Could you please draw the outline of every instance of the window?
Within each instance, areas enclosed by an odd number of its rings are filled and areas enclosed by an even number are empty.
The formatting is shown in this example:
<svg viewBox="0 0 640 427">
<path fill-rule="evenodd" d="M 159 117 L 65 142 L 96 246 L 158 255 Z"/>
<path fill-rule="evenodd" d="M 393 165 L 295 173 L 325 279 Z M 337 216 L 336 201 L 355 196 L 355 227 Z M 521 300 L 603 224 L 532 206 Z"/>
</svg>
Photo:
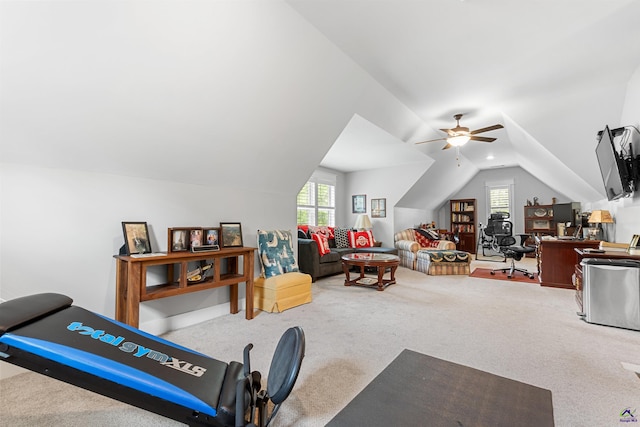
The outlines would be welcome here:
<svg viewBox="0 0 640 427">
<path fill-rule="evenodd" d="M 504 183 L 486 183 L 487 199 L 487 205 L 488 209 L 487 216 L 488 218 L 492 213 L 501 212 L 507 212 L 511 217 L 512 213 L 512 204 L 513 182 L 508 182 Z"/>
<path fill-rule="evenodd" d="M 298 194 L 297 199 L 297 225 L 335 226 L 335 194 L 336 180 L 334 175 L 319 173 L 317 171 L 303 187 Z"/>
</svg>

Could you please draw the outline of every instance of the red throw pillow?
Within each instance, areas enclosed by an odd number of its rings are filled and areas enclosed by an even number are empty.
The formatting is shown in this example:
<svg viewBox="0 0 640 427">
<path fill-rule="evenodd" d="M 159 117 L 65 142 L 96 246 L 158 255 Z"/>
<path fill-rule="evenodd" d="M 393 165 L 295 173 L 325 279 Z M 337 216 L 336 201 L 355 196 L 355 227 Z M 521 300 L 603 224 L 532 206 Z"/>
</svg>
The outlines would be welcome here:
<svg viewBox="0 0 640 427">
<path fill-rule="evenodd" d="M 304 233 L 308 235 L 309 233 L 309 226 L 307 225 L 298 225 L 297 227 L 298 229 L 303 231 Z"/>
<path fill-rule="evenodd" d="M 321 256 L 322 256 L 330 252 L 330 249 L 327 236 L 317 233 L 313 233 L 311 236 L 313 240 L 317 243 L 320 255 Z"/>
<path fill-rule="evenodd" d="M 363 231 L 357 232 L 349 231 L 349 241 L 350 247 L 354 248 L 373 247 L 374 245 L 374 240 L 371 231 Z"/>
<path fill-rule="evenodd" d="M 334 238 L 334 227 L 322 226 L 309 226 L 309 232 L 311 233 L 315 233 L 322 234 L 326 236 L 331 239 L 332 238 Z"/>
</svg>

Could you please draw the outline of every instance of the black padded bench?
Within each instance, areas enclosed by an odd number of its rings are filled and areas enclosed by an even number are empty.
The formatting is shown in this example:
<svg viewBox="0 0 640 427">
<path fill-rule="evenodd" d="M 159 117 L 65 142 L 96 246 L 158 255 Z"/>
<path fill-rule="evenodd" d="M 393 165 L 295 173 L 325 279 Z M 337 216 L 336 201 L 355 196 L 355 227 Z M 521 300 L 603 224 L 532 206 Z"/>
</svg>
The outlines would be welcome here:
<svg viewBox="0 0 640 427">
<path fill-rule="evenodd" d="M 264 403 L 264 408 L 257 408 L 261 412 L 266 409 L 266 396 L 278 396 L 278 405 L 287 397 L 295 382 L 304 352 L 304 335 L 300 327 L 290 328 L 282 337 L 275 352 L 269 375 L 270 389 L 262 392 L 263 402 L 255 396 L 260 392 L 260 373 L 250 371 L 248 357 L 251 343 L 245 348 L 244 363 L 220 361 L 124 324 L 73 305 L 70 297 L 54 293 L 45 293 L 16 299 L 0 304 L 0 360 L 37 372 L 190 425 L 231 426 L 248 424 L 246 415 L 252 402 Z M 266 419 L 264 412 L 260 417 Z"/>
</svg>

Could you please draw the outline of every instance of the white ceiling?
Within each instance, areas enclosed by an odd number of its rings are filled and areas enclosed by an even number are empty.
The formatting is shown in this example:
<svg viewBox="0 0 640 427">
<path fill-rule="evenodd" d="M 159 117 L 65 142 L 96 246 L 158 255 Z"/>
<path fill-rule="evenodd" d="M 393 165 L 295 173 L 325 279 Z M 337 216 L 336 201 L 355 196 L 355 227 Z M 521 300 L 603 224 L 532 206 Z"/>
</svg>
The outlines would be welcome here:
<svg viewBox="0 0 640 427">
<path fill-rule="evenodd" d="M 418 145 L 414 142 L 444 136 L 439 128 L 452 128 L 454 113 L 464 113 L 461 125 L 474 129 L 502 122 L 505 128 L 485 135 L 499 138 L 493 144 L 470 142 L 460 150 L 458 174 L 468 176 L 471 170 L 518 165 L 573 200 L 599 200 L 604 197 L 594 151 L 596 133 L 607 124 L 613 127 L 640 123 L 620 123 L 630 77 L 640 65 L 640 0 L 540 0 L 524 2 L 509 0 L 307 0 L 234 1 L 182 0 L 146 1 L 77 0 L 71 1 L 0 1 L 0 133 L 0 161 L 199 184 L 225 185 L 222 176 L 238 187 L 295 194 L 319 164 L 345 171 L 419 163 L 431 173 L 456 162 L 456 150 L 441 150 L 443 142 Z M 280 165 L 286 159 L 295 159 L 293 168 L 284 174 Z M 238 164 L 245 170 L 260 170 L 260 180 L 250 173 L 238 173 Z"/>
<path fill-rule="evenodd" d="M 505 129 L 485 134 L 499 139 L 491 144 L 470 142 L 460 151 L 480 169 L 531 162 L 544 163 L 549 156 L 559 158 L 589 186 L 599 188 L 594 155 L 587 162 L 575 155 L 576 150 L 593 150 L 596 132 L 607 124 L 618 126 L 627 82 L 640 63 L 640 26 L 636 20 L 640 15 L 640 0 L 537 0 L 529 3 L 509 0 L 392 0 L 384 1 L 314 0 L 288 0 L 289 4 L 332 42 L 419 116 L 426 124 L 423 131 L 404 141 L 417 150 L 438 160 L 455 161 L 454 150 L 441 151 L 442 142 L 414 146 L 414 142 L 444 136 L 438 129 L 455 127 L 454 113 L 465 113 L 460 125 L 474 129 L 500 123 L 505 124 Z M 361 121 L 351 121 L 323 162 L 324 166 L 350 171 L 379 167 L 389 160 L 388 156 L 377 156 L 378 166 L 369 158 L 349 156 L 348 147 L 360 145 L 398 144 L 396 140 L 372 124 L 363 127 Z M 512 134 L 525 137 L 527 144 L 509 140 Z M 353 160 L 346 164 L 337 160 L 347 157 Z M 362 158 L 363 162 L 356 164 L 355 158 Z M 486 160 L 491 153 L 494 160 Z"/>
</svg>

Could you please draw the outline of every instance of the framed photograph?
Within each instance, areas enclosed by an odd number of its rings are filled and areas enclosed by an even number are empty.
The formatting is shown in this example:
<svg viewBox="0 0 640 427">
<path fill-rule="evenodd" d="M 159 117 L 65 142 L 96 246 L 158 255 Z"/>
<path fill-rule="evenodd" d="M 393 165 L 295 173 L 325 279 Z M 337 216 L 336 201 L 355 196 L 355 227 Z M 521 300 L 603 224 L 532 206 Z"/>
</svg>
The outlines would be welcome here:
<svg viewBox="0 0 640 427">
<path fill-rule="evenodd" d="M 366 213 L 366 195 L 352 195 L 352 213 L 357 214 L 362 213 Z"/>
<path fill-rule="evenodd" d="M 186 228 L 168 228 L 168 247 L 170 252 L 180 252 L 189 250 L 189 237 L 190 229 Z"/>
<path fill-rule="evenodd" d="M 533 229 L 549 229 L 550 227 L 550 222 L 547 220 L 534 220 L 533 223 Z"/>
<path fill-rule="evenodd" d="M 122 225 L 125 243 L 125 247 L 128 255 L 135 254 L 152 253 L 149 237 L 147 222 L 122 222 Z"/>
<path fill-rule="evenodd" d="M 220 245 L 220 228 L 216 227 L 212 227 L 208 228 L 204 228 L 204 239 L 205 243 L 203 243 L 207 246 L 214 245 Z"/>
<path fill-rule="evenodd" d="M 372 218 L 385 218 L 386 216 L 386 199 L 384 198 L 380 198 L 378 199 L 372 199 L 371 202 L 371 214 Z"/>
<path fill-rule="evenodd" d="M 238 222 L 234 223 L 224 223 L 220 222 L 220 229 L 221 247 L 243 247 L 243 240 L 242 236 L 241 223 Z"/>
<path fill-rule="evenodd" d="M 196 228 L 194 229 L 190 229 L 189 236 L 189 248 L 191 249 L 199 247 L 203 245 L 203 229 L 201 228 Z"/>
</svg>

